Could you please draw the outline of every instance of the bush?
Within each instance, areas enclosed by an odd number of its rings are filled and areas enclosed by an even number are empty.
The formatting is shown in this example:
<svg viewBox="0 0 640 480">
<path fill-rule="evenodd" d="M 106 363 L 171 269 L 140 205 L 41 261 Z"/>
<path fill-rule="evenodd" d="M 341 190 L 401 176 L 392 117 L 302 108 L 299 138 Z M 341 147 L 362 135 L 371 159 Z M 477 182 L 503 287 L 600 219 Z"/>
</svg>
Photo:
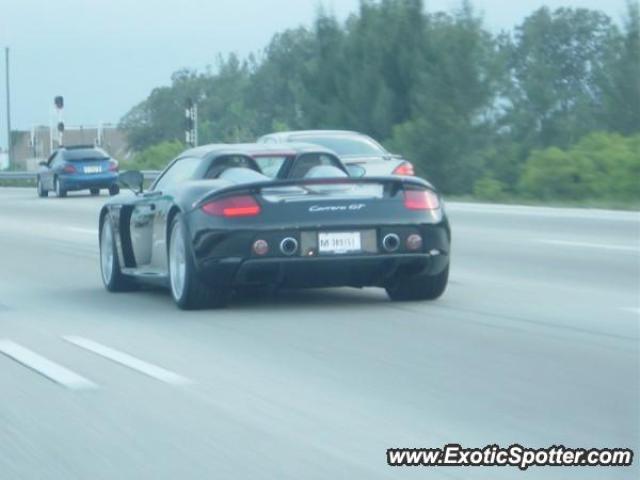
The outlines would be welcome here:
<svg viewBox="0 0 640 480">
<path fill-rule="evenodd" d="M 571 155 L 588 160 L 594 167 L 594 182 L 592 187 L 595 198 L 604 198 L 620 200 L 640 200 L 640 135 L 627 137 L 617 134 L 598 132 L 586 136 L 570 150 Z"/>
<path fill-rule="evenodd" d="M 585 162 L 577 159 L 567 152 L 555 147 L 533 151 L 526 162 L 522 176 L 519 182 L 519 189 L 525 196 L 547 200 L 556 199 L 583 199 L 589 196 L 591 192 L 589 183 L 585 178 L 593 175 L 594 171 L 593 167 Z"/>
<path fill-rule="evenodd" d="M 506 196 L 505 193 L 505 185 L 498 180 L 488 177 L 484 177 L 474 182 L 473 191 L 474 197 L 480 200 L 491 201 L 495 202 L 504 200 Z"/>
<path fill-rule="evenodd" d="M 132 159 L 122 162 L 122 169 L 149 170 L 161 170 L 165 168 L 167 164 L 181 153 L 186 147 L 180 142 L 172 141 L 170 142 L 165 142 L 149 147 L 142 151 L 134 155 Z"/>
<path fill-rule="evenodd" d="M 616 134 L 598 132 L 586 136 L 566 151 L 554 147 L 541 150 L 533 151 L 526 161 L 518 186 L 518 191 L 527 197 L 548 200 L 614 199 L 628 201 L 640 201 L 640 135 L 626 137 Z"/>
</svg>

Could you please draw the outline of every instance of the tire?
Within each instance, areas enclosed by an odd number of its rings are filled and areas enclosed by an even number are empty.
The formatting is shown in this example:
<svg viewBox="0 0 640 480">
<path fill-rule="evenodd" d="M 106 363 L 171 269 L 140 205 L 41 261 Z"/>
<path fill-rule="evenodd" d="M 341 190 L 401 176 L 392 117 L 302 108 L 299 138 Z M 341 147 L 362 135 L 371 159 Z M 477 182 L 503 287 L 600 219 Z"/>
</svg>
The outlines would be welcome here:
<svg viewBox="0 0 640 480">
<path fill-rule="evenodd" d="M 90 194 L 93 196 L 98 196 L 100 193 L 100 189 L 96 188 L 92 188 L 91 190 L 90 188 Z"/>
<path fill-rule="evenodd" d="M 110 196 L 114 196 L 120 193 L 120 187 L 116 184 L 114 184 L 110 186 L 108 190 Z"/>
<path fill-rule="evenodd" d="M 60 183 L 57 177 L 55 177 L 54 180 L 54 188 L 57 197 L 62 198 L 66 197 L 67 193 L 67 191 L 63 188 L 62 188 Z"/>
<path fill-rule="evenodd" d="M 133 279 L 127 276 L 122 273 L 119 264 L 116 245 L 110 218 L 108 214 L 103 219 L 100 232 L 100 258 L 101 278 L 106 289 L 111 292 L 120 292 L 131 291 L 137 289 L 137 285 Z"/>
<path fill-rule="evenodd" d="M 222 308 L 227 305 L 230 295 L 230 290 L 221 288 L 211 288 L 198 278 L 194 263 L 190 244 L 181 214 L 177 214 L 171 223 L 168 236 L 169 242 L 167 247 L 168 257 L 169 282 L 172 297 L 179 308 L 185 310 L 194 310 L 208 307 L 217 308 Z"/>
<path fill-rule="evenodd" d="M 434 300 L 442 295 L 446 289 L 448 283 L 449 269 L 448 265 L 441 273 L 434 275 L 427 275 L 405 276 L 394 279 L 390 284 L 385 287 L 387 293 L 392 301 L 400 301 Z"/>
<path fill-rule="evenodd" d="M 43 198 L 48 197 L 48 190 L 44 189 L 40 176 L 38 176 L 37 179 L 37 186 L 36 184 L 37 189 L 37 193 L 40 198 Z"/>
</svg>

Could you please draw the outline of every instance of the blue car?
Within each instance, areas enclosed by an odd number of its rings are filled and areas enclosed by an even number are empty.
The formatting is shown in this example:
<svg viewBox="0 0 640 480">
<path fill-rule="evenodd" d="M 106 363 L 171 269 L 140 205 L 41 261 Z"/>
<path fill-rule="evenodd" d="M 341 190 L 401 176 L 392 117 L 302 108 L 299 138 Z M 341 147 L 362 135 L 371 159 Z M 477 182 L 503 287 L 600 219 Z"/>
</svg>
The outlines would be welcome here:
<svg viewBox="0 0 640 480">
<path fill-rule="evenodd" d="M 94 146 L 80 145 L 60 147 L 53 152 L 46 162 L 40 162 L 41 168 L 37 176 L 37 192 L 40 197 L 47 197 L 50 191 L 54 191 L 58 197 L 65 197 L 68 191 L 89 190 L 92 195 L 99 195 L 101 189 L 107 189 L 110 195 L 116 195 L 120 191 L 117 183 L 118 173 L 118 162 L 103 150 Z"/>
</svg>

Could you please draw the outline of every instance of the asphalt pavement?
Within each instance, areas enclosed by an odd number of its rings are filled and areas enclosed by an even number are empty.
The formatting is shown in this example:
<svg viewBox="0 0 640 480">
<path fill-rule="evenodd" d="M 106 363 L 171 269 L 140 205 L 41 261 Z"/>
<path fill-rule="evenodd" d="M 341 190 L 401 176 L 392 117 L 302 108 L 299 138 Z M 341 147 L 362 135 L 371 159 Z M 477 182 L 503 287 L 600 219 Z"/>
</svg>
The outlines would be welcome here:
<svg viewBox="0 0 640 480">
<path fill-rule="evenodd" d="M 396 479 L 412 478 L 429 479 L 633 479 L 640 478 L 637 457 L 632 468 L 582 468 L 535 467 L 523 472 L 513 468 L 389 467 L 386 463 L 387 447 L 440 447 L 450 442 L 472 447 L 518 443 L 530 447 L 628 447 L 640 451 L 640 213 L 454 203 L 446 204 L 454 235 L 450 286 L 442 298 L 434 302 L 391 303 L 382 290 L 349 288 L 279 292 L 276 296 L 240 296 L 225 310 L 186 312 L 176 309 L 167 291 L 153 289 L 123 294 L 106 293 L 99 276 L 97 214 L 105 198 L 72 193 L 68 198 L 37 199 L 34 189 L 0 188 L 0 479 Z"/>
</svg>

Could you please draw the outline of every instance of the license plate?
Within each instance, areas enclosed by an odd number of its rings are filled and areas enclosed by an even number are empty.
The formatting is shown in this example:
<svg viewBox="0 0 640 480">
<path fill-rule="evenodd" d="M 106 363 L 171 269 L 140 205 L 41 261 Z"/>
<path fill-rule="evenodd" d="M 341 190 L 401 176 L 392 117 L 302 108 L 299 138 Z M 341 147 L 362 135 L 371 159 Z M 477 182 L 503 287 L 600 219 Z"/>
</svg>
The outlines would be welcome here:
<svg viewBox="0 0 640 480">
<path fill-rule="evenodd" d="M 101 166 L 85 166 L 83 169 L 84 173 L 90 174 L 93 173 L 99 173 L 102 171 Z"/>
<path fill-rule="evenodd" d="M 319 253 L 325 253 L 342 254 L 352 252 L 357 252 L 361 251 L 361 236 L 360 232 L 319 232 L 318 237 L 318 245 Z"/>
</svg>

